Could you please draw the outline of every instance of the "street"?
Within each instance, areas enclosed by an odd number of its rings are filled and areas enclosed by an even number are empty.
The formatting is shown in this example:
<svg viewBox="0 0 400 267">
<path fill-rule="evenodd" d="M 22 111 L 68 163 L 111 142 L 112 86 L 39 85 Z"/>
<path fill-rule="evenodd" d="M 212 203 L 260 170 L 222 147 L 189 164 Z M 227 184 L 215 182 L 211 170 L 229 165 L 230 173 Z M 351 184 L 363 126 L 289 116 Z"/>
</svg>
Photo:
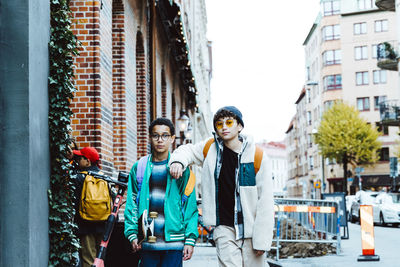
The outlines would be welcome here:
<svg viewBox="0 0 400 267">
<path fill-rule="evenodd" d="M 365 267 L 372 266 L 400 266 L 399 259 L 399 250 L 400 228 L 392 226 L 374 226 L 375 238 L 375 253 L 380 256 L 380 261 L 376 262 L 358 262 L 357 257 L 362 253 L 361 248 L 361 239 L 360 226 L 357 222 L 356 224 L 349 223 L 349 234 L 350 238 L 347 240 L 342 240 L 342 251 L 340 255 L 332 255 L 320 257 L 297 259 L 283 259 L 279 261 L 279 264 L 286 267 L 325 267 L 361 266 Z M 210 267 L 214 266 L 218 266 L 217 258 L 215 248 L 209 247 L 196 247 L 192 260 L 184 263 L 183 267 L 202 267 L 206 266 Z"/>
</svg>

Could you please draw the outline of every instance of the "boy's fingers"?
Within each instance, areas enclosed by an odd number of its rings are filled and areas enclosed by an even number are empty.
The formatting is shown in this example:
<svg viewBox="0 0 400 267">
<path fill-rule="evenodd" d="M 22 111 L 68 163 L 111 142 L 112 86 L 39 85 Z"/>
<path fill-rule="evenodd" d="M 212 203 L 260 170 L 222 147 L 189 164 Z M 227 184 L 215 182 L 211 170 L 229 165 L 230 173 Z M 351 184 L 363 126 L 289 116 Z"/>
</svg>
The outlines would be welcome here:
<svg viewBox="0 0 400 267">
<path fill-rule="evenodd" d="M 182 168 L 181 164 L 177 163 L 173 163 L 170 168 L 170 172 L 172 177 L 174 178 L 178 178 L 182 176 Z"/>
</svg>

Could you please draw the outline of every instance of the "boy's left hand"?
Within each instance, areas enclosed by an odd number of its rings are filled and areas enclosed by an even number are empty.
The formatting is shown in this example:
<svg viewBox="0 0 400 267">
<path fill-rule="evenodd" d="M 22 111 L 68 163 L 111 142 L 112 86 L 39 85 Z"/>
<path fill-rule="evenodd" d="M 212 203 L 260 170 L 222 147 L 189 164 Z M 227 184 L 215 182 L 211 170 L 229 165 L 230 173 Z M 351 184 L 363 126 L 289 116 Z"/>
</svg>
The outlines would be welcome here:
<svg viewBox="0 0 400 267">
<path fill-rule="evenodd" d="M 256 255 L 256 256 L 260 256 L 264 254 L 266 252 L 262 250 L 254 250 L 254 251 Z"/>
<path fill-rule="evenodd" d="M 194 249 L 194 247 L 189 245 L 185 245 L 183 251 L 183 259 L 184 261 L 189 260 L 191 259 Z"/>
</svg>

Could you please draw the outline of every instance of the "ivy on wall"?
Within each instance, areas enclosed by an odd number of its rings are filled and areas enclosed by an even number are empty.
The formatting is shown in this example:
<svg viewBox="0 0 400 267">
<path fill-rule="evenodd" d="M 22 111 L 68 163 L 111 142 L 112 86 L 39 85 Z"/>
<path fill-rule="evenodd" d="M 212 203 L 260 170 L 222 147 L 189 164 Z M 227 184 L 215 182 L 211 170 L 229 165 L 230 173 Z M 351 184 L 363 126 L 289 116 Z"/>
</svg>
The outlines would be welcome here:
<svg viewBox="0 0 400 267">
<path fill-rule="evenodd" d="M 51 29 L 49 47 L 49 67 L 50 65 L 48 86 L 49 96 L 49 124 L 51 168 L 50 187 L 48 191 L 49 205 L 49 237 L 50 241 L 49 266 L 76 266 L 78 259 L 77 252 L 79 248 L 79 242 L 75 234 L 77 225 L 73 222 L 75 213 L 74 206 L 74 188 L 70 178 L 71 174 L 71 167 L 66 156 L 68 148 L 68 140 L 71 129 L 70 120 L 72 113 L 69 107 L 75 89 L 73 83 L 73 57 L 78 54 L 78 42 L 76 37 L 71 30 L 71 12 L 69 6 L 69 0 L 50 0 L 50 23 Z"/>
</svg>

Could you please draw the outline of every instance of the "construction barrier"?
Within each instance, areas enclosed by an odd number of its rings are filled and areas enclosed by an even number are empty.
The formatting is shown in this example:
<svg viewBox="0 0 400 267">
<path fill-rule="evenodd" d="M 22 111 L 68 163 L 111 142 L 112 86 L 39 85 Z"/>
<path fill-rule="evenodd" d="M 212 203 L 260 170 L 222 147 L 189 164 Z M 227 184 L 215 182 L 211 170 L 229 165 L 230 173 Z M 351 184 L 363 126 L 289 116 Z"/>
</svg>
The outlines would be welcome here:
<svg viewBox="0 0 400 267">
<path fill-rule="evenodd" d="M 279 260 L 279 253 L 280 243 L 284 242 L 307 243 L 333 243 L 336 247 L 336 254 L 340 253 L 341 236 L 340 231 L 340 218 L 337 201 L 319 200 L 297 199 L 275 198 L 275 226 L 276 233 L 273 241 L 277 242 L 275 247 L 272 248 L 277 250 L 276 256 L 276 260 Z"/>
<path fill-rule="evenodd" d="M 375 255 L 374 234 L 373 211 L 372 205 L 360 205 L 360 217 L 361 231 L 362 253 L 363 254 L 358 257 L 358 261 L 379 261 L 380 259 L 378 255 Z"/>
</svg>

